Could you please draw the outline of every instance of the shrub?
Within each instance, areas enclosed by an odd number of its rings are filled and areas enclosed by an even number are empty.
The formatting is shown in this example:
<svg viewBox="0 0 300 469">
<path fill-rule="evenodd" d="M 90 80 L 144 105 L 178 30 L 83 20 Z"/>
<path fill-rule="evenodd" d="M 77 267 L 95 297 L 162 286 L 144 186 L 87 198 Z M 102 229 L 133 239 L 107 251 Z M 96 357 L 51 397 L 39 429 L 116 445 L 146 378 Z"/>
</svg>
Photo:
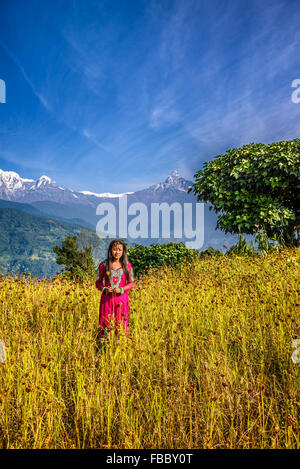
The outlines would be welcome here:
<svg viewBox="0 0 300 469">
<path fill-rule="evenodd" d="M 176 268 L 180 268 L 180 265 L 185 262 L 190 262 L 199 256 L 199 251 L 186 247 L 184 243 L 180 242 L 181 243 L 169 242 L 171 243 L 157 244 L 152 244 L 148 247 L 137 244 L 133 247 L 128 248 L 128 257 L 132 265 L 136 278 L 145 273 L 150 269 L 154 269 L 166 265 L 170 265 Z"/>
</svg>

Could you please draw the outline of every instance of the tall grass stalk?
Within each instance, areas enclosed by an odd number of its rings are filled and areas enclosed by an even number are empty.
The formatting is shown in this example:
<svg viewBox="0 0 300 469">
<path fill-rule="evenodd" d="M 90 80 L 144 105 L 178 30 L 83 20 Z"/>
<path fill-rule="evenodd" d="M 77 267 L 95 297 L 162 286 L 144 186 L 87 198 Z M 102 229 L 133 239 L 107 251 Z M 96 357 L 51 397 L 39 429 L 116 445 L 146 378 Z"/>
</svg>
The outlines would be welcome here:
<svg viewBox="0 0 300 469">
<path fill-rule="evenodd" d="M 22 276 L 8 276 L 0 278 L 0 338 L 6 344 L 6 363 L 0 366 L 0 448 L 295 448 L 299 448 L 300 365 L 292 361 L 292 340 L 300 338 L 299 307 L 299 251 L 287 249 L 259 257 L 225 256 L 218 258 L 205 258 L 183 265 L 180 271 L 165 267 L 140 278 L 130 294 L 130 335 L 109 333 L 109 339 L 104 348 L 97 348 L 97 331 L 100 296 L 93 283 L 77 283 L 56 277 L 52 281 Z"/>
</svg>

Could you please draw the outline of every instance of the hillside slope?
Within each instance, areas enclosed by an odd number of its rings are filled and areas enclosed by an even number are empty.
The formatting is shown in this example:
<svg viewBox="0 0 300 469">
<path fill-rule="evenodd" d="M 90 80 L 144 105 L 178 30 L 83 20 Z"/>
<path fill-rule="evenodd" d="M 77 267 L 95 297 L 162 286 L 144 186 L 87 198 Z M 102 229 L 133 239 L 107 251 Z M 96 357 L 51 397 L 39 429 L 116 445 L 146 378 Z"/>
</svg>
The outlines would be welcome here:
<svg viewBox="0 0 300 469">
<path fill-rule="evenodd" d="M 86 230 L 80 225 L 54 220 L 49 218 L 28 213 L 11 208 L 0 208 L 0 271 L 17 273 L 25 270 L 33 275 L 40 275 L 44 274 L 46 278 L 52 276 L 61 269 L 55 262 L 56 257 L 52 250 L 53 246 L 61 243 L 66 236 L 70 236 L 79 235 L 81 231 L 92 233 L 90 230 Z M 104 256 L 106 252 L 108 240 L 100 240 L 100 257 Z"/>
</svg>

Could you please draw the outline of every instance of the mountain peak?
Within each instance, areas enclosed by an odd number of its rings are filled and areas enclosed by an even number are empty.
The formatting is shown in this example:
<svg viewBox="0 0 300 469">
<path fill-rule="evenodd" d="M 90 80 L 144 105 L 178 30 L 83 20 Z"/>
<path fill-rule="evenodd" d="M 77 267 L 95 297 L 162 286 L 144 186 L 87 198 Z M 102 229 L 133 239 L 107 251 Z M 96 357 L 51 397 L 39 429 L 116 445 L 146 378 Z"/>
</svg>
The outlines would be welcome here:
<svg viewBox="0 0 300 469">
<path fill-rule="evenodd" d="M 49 183 L 53 182 L 50 177 L 46 176 L 47 175 L 43 175 L 39 177 L 38 181 L 39 181 L 43 182 L 42 181 L 46 183 Z"/>
<path fill-rule="evenodd" d="M 179 177 L 179 172 L 177 170 L 173 170 L 171 173 L 171 176 L 174 177 Z"/>
<path fill-rule="evenodd" d="M 178 183 L 179 179 L 181 179 L 178 171 L 177 170 L 173 170 L 170 175 L 166 178 L 165 183 L 174 184 Z"/>
<path fill-rule="evenodd" d="M 13 171 L 5 171 L 1 169 L 0 170 L 0 175 L 2 176 L 11 177 L 15 177 L 20 178 L 19 174 Z"/>
<path fill-rule="evenodd" d="M 45 175 L 43 175 L 39 177 L 39 178 L 36 182 L 36 187 L 45 186 L 49 184 L 53 184 L 55 182 L 52 179 Z"/>
<path fill-rule="evenodd" d="M 23 178 L 17 173 L 13 171 L 5 171 L 1 169 L 0 170 L 0 186 L 6 187 L 7 189 L 12 190 L 16 189 L 21 188 L 23 183 L 26 182 L 31 182 L 34 180 L 30 179 L 27 179 Z"/>
<path fill-rule="evenodd" d="M 191 185 L 189 181 L 180 176 L 179 172 L 177 170 L 173 170 L 170 175 L 166 178 L 165 182 L 161 184 L 166 188 L 173 188 L 177 190 L 186 191 L 189 186 Z"/>
<path fill-rule="evenodd" d="M 176 191 L 186 192 L 189 187 L 191 186 L 191 182 L 187 180 L 180 176 L 178 170 L 173 170 L 170 175 L 166 178 L 164 182 L 161 182 L 153 185 L 148 188 L 147 191 L 154 194 L 171 193 L 178 192 Z"/>
</svg>

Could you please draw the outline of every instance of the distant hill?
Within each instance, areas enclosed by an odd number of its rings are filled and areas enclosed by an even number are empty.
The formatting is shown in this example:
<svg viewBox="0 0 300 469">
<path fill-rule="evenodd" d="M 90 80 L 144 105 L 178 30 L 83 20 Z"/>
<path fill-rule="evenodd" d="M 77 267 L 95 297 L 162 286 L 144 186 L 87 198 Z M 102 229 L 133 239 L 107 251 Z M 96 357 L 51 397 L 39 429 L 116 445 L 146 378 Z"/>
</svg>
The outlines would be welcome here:
<svg viewBox="0 0 300 469">
<path fill-rule="evenodd" d="M 81 225 L 91 229 L 95 231 L 96 224 L 99 218 L 96 215 L 96 208 L 89 205 L 81 204 L 72 204 L 56 202 L 49 200 L 42 200 L 40 201 L 35 201 L 30 203 L 31 206 L 35 208 L 39 211 L 48 216 L 55 219 L 60 219 L 63 221 L 67 221 L 71 223 L 77 223 Z"/>
<path fill-rule="evenodd" d="M 46 215 L 42 211 L 28 203 L 24 203 L 16 202 L 8 200 L 4 200 L 0 199 L 0 209 L 5 208 L 9 208 L 27 212 L 32 214 L 41 216 L 45 216 Z"/>
<path fill-rule="evenodd" d="M 25 271 L 34 275 L 50 277 L 56 274 L 62 268 L 56 264 L 56 257 L 52 250 L 53 246 L 61 243 L 66 236 L 70 236 L 79 235 L 80 232 L 92 232 L 77 224 L 54 220 L 46 217 L 10 208 L 0 208 L 0 272 L 12 272 L 17 273 Z M 99 259 L 106 256 L 109 239 L 100 239 Z"/>
<path fill-rule="evenodd" d="M 33 214 L 49 218 L 76 224 L 80 225 L 91 230 L 95 230 L 94 225 L 83 219 L 78 216 L 78 209 L 70 214 L 70 207 L 57 203 L 49 201 L 42 202 L 24 203 L 7 200 L 0 199 L 0 208 L 11 208 Z M 69 215 L 64 217 L 64 214 Z M 90 210 L 94 213 L 93 209 Z"/>
</svg>

